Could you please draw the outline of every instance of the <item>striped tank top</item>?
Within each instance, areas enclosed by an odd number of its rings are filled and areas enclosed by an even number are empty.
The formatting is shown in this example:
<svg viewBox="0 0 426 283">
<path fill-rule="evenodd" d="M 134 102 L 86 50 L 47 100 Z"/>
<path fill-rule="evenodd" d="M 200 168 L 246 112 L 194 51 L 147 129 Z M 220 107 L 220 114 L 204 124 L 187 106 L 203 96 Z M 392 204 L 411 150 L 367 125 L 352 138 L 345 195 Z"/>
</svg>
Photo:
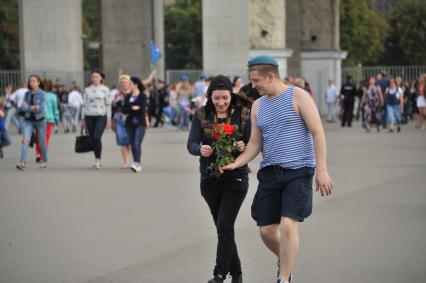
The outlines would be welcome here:
<svg viewBox="0 0 426 283">
<path fill-rule="evenodd" d="M 290 85 L 285 92 L 278 96 L 271 98 L 262 95 L 259 101 L 260 103 L 257 118 L 257 127 L 261 130 L 263 142 L 263 158 L 259 168 L 263 168 L 270 165 L 279 165 L 287 169 L 296 169 L 304 167 L 316 167 L 316 162 L 312 135 L 304 121 L 301 117 L 295 110 L 293 102 L 294 87 Z"/>
</svg>

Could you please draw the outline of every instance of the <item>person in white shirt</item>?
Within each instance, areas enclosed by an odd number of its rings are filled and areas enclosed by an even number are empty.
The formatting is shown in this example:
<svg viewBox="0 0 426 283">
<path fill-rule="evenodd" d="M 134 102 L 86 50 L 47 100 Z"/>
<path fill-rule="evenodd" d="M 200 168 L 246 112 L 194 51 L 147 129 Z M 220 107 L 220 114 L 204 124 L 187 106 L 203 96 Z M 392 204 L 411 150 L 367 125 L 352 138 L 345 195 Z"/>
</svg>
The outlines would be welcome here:
<svg viewBox="0 0 426 283">
<path fill-rule="evenodd" d="M 335 122 L 335 114 L 334 116 L 335 111 L 335 107 L 338 95 L 337 94 L 337 89 L 332 80 L 328 80 L 328 85 L 325 92 L 325 100 L 327 105 L 328 111 L 327 118 L 327 122 Z"/>
<path fill-rule="evenodd" d="M 71 91 L 68 96 L 68 104 L 70 112 L 72 127 L 72 131 L 76 133 L 76 129 L 79 122 L 79 118 L 81 107 L 83 103 L 83 99 L 81 93 L 79 92 L 79 88 L 77 85 L 73 85 Z"/>
<path fill-rule="evenodd" d="M 28 91 L 27 84 L 25 83 L 23 83 L 19 89 L 17 89 L 13 95 L 15 98 L 15 102 L 16 106 L 19 116 L 18 115 L 19 127 L 19 132 L 21 133 L 23 129 L 24 123 L 24 118 L 22 114 L 21 116 L 20 109 L 22 106 L 24 99 L 25 95 Z"/>
<path fill-rule="evenodd" d="M 19 132 L 19 128 L 20 130 L 19 122 L 16 116 L 17 111 L 16 102 L 16 97 L 14 92 L 13 91 L 13 85 L 9 85 L 5 87 L 5 100 L 6 98 L 5 108 L 7 112 L 5 119 L 5 127 L 7 131 L 8 131 L 11 120 Z"/>
</svg>

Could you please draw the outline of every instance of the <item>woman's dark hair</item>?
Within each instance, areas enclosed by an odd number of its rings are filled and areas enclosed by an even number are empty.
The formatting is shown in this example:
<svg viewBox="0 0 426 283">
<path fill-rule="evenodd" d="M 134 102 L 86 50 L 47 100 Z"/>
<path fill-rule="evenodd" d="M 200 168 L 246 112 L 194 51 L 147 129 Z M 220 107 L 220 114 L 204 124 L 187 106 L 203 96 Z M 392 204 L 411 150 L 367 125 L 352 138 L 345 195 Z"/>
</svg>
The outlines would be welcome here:
<svg viewBox="0 0 426 283">
<path fill-rule="evenodd" d="M 38 80 L 39 84 L 39 88 L 42 88 L 43 84 L 42 86 L 42 81 L 40 77 L 39 76 L 35 74 L 31 74 L 28 78 L 27 88 L 31 90 L 31 88 L 29 82 L 30 78 L 34 77 L 35 78 Z"/>
<path fill-rule="evenodd" d="M 207 95 L 206 93 L 207 100 L 205 108 L 204 107 L 207 119 L 210 115 L 214 115 L 216 112 L 215 108 L 213 104 L 212 97 L 213 91 L 218 90 L 228 90 L 231 96 L 231 102 L 228 109 L 232 108 L 236 106 L 236 98 L 234 94 L 233 93 L 232 84 L 229 78 L 225 76 L 221 75 L 218 75 L 212 80 L 207 90 Z"/>
<path fill-rule="evenodd" d="M 133 76 L 130 78 L 133 83 L 137 85 L 140 92 L 141 93 L 143 93 L 145 89 L 145 88 L 140 78 L 138 77 Z"/>
<path fill-rule="evenodd" d="M 42 89 L 48 92 L 52 92 L 53 88 L 53 81 L 49 79 L 48 81 L 48 79 L 44 79 L 42 83 L 43 85 Z"/>
<path fill-rule="evenodd" d="M 240 79 L 240 76 L 235 76 L 232 83 L 232 86 L 235 87 L 235 85 L 238 79 Z"/>
<path fill-rule="evenodd" d="M 94 73 L 96 73 L 100 75 L 101 77 L 101 83 L 103 83 L 104 78 L 105 80 L 105 75 L 101 70 L 97 69 L 93 70 L 92 69 L 90 76 L 90 81 L 89 86 L 91 83 L 91 78 Z"/>
</svg>

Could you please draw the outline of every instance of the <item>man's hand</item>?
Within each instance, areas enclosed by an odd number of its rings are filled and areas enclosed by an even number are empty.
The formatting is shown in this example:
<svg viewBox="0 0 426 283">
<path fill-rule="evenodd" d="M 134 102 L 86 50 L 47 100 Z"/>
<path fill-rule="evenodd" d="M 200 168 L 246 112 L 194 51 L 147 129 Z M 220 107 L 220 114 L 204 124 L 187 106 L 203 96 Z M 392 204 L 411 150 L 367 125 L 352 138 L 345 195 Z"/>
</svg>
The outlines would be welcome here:
<svg viewBox="0 0 426 283">
<path fill-rule="evenodd" d="M 132 110 L 136 111 L 140 109 L 140 106 L 135 105 L 131 107 L 132 109 Z"/>
<path fill-rule="evenodd" d="M 200 149 L 201 156 L 206 157 L 208 157 L 212 155 L 213 154 L 213 150 L 211 146 L 209 145 L 202 145 Z"/>
<path fill-rule="evenodd" d="M 112 125 L 111 122 L 108 122 L 106 126 L 106 129 L 111 129 Z"/>
<path fill-rule="evenodd" d="M 322 197 L 323 196 L 327 196 L 331 194 L 333 189 L 333 182 L 327 171 L 322 171 L 324 172 L 317 172 L 316 179 L 315 177 L 316 187 L 316 191 L 320 191 Z"/>
<path fill-rule="evenodd" d="M 229 164 L 228 164 L 221 168 L 219 168 L 220 173 L 223 174 L 224 171 L 231 171 L 237 169 L 239 166 L 238 167 L 236 163 L 231 163 Z"/>
</svg>

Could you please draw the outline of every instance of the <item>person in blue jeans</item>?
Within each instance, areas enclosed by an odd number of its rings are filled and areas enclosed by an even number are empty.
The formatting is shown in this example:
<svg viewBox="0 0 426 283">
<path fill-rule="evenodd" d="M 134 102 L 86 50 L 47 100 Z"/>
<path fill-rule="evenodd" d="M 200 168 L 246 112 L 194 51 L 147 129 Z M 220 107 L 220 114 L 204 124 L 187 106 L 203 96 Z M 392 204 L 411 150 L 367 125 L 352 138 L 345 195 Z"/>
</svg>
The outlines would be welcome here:
<svg viewBox="0 0 426 283">
<path fill-rule="evenodd" d="M 45 93 L 39 88 L 41 80 L 37 75 L 30 75 L 28 79 L 28 90 L 25 95 L 20 110 L 24 117 L 23 138 L 20 157 L 20 161 L 16 168 L 23 171 L 25 168 L 27 160 L 29 144 L 34 130 L 35 130 L 41 150 L 40 168 L 47 168 L 47 159 L 46 132 L 45 109 L 46 102 L 45 97 Z"/>
<path fill-rule="evenodd" d="M 248 69 L 249 77 L 253 87 L 257 89 L 262 97 L 258 99 L 253 103 L 251 115 L 252 126 L 250 139 L 244 152 L 232 163 L 223 167 L 223 170 L 234 170 L 246 164 L 254 158 L 262 151 L 263 156 L 257 176 L 259 181 L 259 185 L 252 206 L 252 216 L 257 223 L 261 237 L 266 246 L 278 257 L 280 267 L 278 274 L 277 283 L 287 283 L 292 281 L 292 273 L 297 257 L 299 249 L 299 222 L 303 221 L 312 213 L 312 189 L 313 177 L 316 171 L 316 190 L 321 192 L 322 196 L 331 194 L 333 187 L 333 183 L 326 166 L 326 140 L 320 117 L 315 102 L 306 91 L 297 87 L 287 85 L 280 80 L 277 61 L 270 56 L 265 55 L 255 57 L 248 62 Z"/>
<path fill-rule="evenodd" d="M 131 77 L 130 87 L 132 92 L 131 91 L 131 95 L 126 96 L 124 100 L 124 105 L 122 109 L 123 113 L 128 115 L 125 122 L 125 125 L 131 148 L 133 159 L 133 163 L 130 168 L 134 173 L 142 171 L 141 158 L 142 149 L 141 148 L 142 143 L 145 133 L 147 125 L 146 120 L 146 116 L 147 98 L 144 92 L 144 86 L 142 82 L 139 78 L 135 77 Z"/>
<path fill-rule="evenodd" d="M 401 118 L 401 110 L 403 109 L 403 105 L 404 95 L 402 90 L 396 83 L 395 79 L 391 77 L 389 86 L 385 92 L 385 99 L 387 114 L 387 120 L 389 132 L 394 132 L 395 128 L 395 124 L 397 127 L 397 131 L 400 132 Z"/>
</svg>

